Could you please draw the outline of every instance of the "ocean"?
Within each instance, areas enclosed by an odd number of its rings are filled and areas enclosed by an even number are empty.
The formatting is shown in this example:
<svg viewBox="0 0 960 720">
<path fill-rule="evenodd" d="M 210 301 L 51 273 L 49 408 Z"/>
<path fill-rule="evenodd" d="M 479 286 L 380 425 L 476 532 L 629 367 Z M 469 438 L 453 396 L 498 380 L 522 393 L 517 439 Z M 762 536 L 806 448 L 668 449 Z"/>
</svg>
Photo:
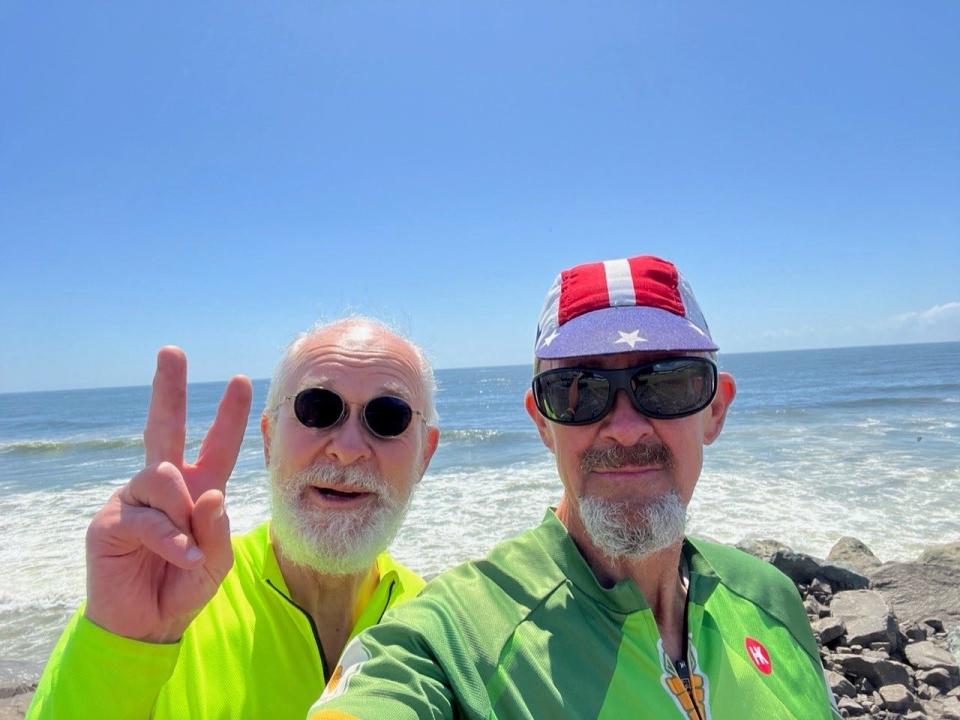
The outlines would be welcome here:
<svg viewBox="0 0 960 720">
<path fill-rule="evenodd" d="M 960 342 L 923 345 L 721 355 L 721 367 L 736 377 L 739 391 L 719 441 L 706 448 L 703 473 L 689 511 L 691 531 L 730 543 L 748 537 L 777 539 L 796 549 L 823 557 L 843 534 L 859 537 L 883 560 L 911 560 L 928 544 L 960 539 L 960 355 Z M 84 532 L 91 517 L 115 489 L 142 467 L 142 433 L 150 387 L 0 394 L 0 686 L 36 678 L 64 623 L 84 596 Z M 530 366 L 438 370 L 441 443 L 392 550 L 401 561 L 428 576 L 464 559 L 480 556 L 495 543 L 539 522 L 546 507 L 557 502 L 561 490 L 553 462 L 521 405 L 530 381 Z M 250 421 L 239 459 L 226 491 L 233 530 L 241 533 L 268 516 L 268 494 L 258 422 Z M 190 384 L 187 457 L 192 459 L 213 416 L 223 383 Z M 254 381 L 254 419 L 263 407 L 268 381 Z"/>
</svg>

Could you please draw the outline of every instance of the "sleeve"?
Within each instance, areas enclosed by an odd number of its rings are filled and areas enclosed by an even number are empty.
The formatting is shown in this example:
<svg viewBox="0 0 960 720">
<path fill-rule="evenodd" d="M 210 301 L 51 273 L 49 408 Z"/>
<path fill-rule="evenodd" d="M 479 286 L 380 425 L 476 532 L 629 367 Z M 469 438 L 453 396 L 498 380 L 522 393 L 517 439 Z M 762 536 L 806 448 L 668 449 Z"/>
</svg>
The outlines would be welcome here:
<svg viewBox="0 0 960 720">
<path fill-rule="evenodd" d="M 412 628 L 394 620 L 367 629 L 348 644 L 322 695 L 309 711 L 308 720 L 418 720 L 423 719 L 448 720 L 465 715 L 460 709 L 455 710 L 453 681 L 422 635 Z"/>
<path fill-rule="evenodd" d="M 73 617 L 55 647 L 46 666 L 26 716 L 30 720 L 51 718 L 80 720 L 94 715 L 101 720 L 150 717 L 159 692 L 174 670 L 180 650 L 180 643 L 165 645 L 141 642 L 113 634 L 88 620 L 80 608 Z"/>
</svg>

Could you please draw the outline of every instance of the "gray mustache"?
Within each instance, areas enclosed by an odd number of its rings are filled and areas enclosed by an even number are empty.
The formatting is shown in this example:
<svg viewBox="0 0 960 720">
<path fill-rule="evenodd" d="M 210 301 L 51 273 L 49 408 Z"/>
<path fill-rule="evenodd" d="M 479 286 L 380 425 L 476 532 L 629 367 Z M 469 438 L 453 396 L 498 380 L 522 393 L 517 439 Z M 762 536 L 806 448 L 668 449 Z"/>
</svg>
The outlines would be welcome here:
<svg viewBox="0 0 960 720">
<path fill-rule="evenodd" d="M 672 466 L 673 460 L 670 450 L 660 442 L 652 444 L 639 443 L 628 447 L 617 445 L 606 448 L 589 448 L 582 457 L 580 465 L 582 472 L 589 472 L 595 470 L 610 470 L 633 465 L 641 466 L 656 465 L 667 467 Z"/>
<path fill-rule="evenodd" d="M 303 485 L 322 484 L 337 486 L 352 486 L 382 495 L 387 494 L 387 490 L 385 482 L 372 473 L 351 466 L 341 467 L 329 464 L 315 464 L 301 473 L 298 478 Z"/>
</svg>

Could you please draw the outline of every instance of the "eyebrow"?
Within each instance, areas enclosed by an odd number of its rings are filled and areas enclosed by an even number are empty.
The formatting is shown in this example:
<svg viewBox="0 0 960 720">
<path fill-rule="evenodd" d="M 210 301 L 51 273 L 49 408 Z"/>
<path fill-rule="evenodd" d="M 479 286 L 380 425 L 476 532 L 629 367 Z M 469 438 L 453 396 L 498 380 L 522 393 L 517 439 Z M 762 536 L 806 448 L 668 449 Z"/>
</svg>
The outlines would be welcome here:
<svg viewBox="0 0 960 720">
<path fill-rule="evenodd" d="M 386 394 L 397 396 L 409 402 L 413 401 L 413 395 L 409 389 L 403 384 L 392 381 L 389 381 L 379 386 L 371 396 L 371 398 Z M 301 379 L 297 386 L 295 394 L 309 388 L 320 387 L 336 390 L 335 385 L 330 382 L 330 377 L 323 375 L 308 375 Z"/>
<path fill-rule="evenodd" d="M 321 375 L 317 376 L 311 375 L 307 375 L 299 381 L 296 387 L 295 393 L 298 393 L 305 389 L 316 387 L 325 387 L 329 380 L 328 376 Z"/>
<path fill-rule="evenodd" d="M 389 381 L 381 386 L 381 390 L 385 392 L 399 397 L 408 401 L 413 401 L 413 395 L 405 385 L 391 381 Z"/>
</svg>

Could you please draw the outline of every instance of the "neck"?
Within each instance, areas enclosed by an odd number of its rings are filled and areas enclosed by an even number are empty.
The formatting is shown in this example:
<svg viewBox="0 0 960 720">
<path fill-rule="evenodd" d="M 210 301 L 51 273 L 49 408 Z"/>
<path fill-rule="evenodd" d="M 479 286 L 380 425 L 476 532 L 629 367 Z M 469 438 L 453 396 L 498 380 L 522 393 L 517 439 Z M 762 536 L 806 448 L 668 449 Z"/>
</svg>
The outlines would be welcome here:
<svg viewBox="0 0 960 720">
<path fill-rule="evenodd" d="M 565 526 L 601 586 L 611 587 L 625 578 L 633 581 L 643 594 L 655 618 L 665 650 L 674 661 L 682 656 L 685 609 L 687 590 L 680 573 L 680 563 L 682 552 L 682 540 L 670 546 L 643 556 L 610 557 L 601 552 L 594 544 L 584 529 L 577 508 L 565 497 L 557 508 L 557 516 Z"/>
<path fill-rule="evenodd" d="M 329 672 L 336 664 L 351 632 L 364 608 L 366 601 L 380 580 L 375 561 L 370 567 L 358 572 L 349 574 L 328 574 L 313 568 L 295 563 L 286 557 L 280 544 L 271 529 L 271 536 L 280 569 L 292 600 L 312 618 L 321 642 L 324 657 L 328 666 L 324 672 Z"/>
</svg>

